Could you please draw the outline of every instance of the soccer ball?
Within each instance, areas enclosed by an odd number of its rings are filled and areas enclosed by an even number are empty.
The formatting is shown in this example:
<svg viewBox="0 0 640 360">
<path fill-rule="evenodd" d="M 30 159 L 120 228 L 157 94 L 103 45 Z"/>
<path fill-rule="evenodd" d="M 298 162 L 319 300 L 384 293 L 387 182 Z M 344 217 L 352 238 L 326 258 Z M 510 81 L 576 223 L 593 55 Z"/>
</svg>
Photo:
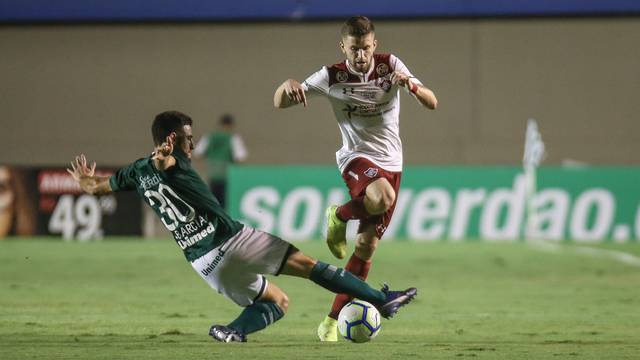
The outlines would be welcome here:
<svg viewBox="0 0 640 360">
<path fill-rule="evenodd" d="M 340 312 L 338 318 L 338 331 L 344 338 L 353 342 L 360 343 L 367 342 L 377 336 L 381 329 L 380 315 L 377 309 L 370 303 L 360 300 L 353 300 L 343 307 Z"/>
</svg>

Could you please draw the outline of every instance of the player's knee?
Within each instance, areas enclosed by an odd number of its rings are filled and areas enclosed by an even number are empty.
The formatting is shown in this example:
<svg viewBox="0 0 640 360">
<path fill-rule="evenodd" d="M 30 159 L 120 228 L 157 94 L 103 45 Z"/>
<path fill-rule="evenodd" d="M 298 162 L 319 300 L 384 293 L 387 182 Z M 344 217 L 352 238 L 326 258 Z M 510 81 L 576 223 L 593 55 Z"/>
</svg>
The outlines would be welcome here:
<svg viewBox="0 0 640 360">
<path fill-rule="evenodd" d="M 367 188 L 365 203 L 368 212 L 373 215 L 377 215 L 382 214 L 389 210 L 394 204 L 396 196 L 394 189 L 385 179 L 381 179 L 369 188 Z"/>
<path fill-rule="evenodd" d="M 298 257 L 297 261 L 300 267 L 304 273 L 310 273 L 317 261 L 301 252 L 299 252 L 300 256 Z"/>
<path fill-rule="evenodd" d="M 288 308 L 289 300 L 287 294 L 274 284 L 269 282 L 269 286 L 266 292 L 260 300 L 273 303 L 277 305 L 281 310 L 283 314 L 287 312 Z"/>
<path fill-rule="evenodd" d="M 372 197 L 371 202 L 371 215 L 377 215 L 382 214 L 389 210 L 393 204 L 395 200 L 395 194 L 392 190 L 390 191 L 383 191 L 379 193 L 374 197 Z"/>
<path fill-rule="evenodd" d="M 281 272 L 282 274 L 289 275 L 306 278 L 309 278 L 310 274 L 317 261 L 299 251 L 296 251 L 289 256 Z"/>
<path fill-rule="evenodd" d="M 395 191 L 392 189 L 384 189 L 386 190 L 382 192 L 382 194 L 380 202 L 380 206 L 384 209 L 383 212 L 385 212 L 389 210 L 393 205 L 395 201 Z"/>
<path fill-rule="evenodd" d="M 284 293 L 282 293 L 282 296 L 278 299 L 277 304 L 279 306 L 283 313 L 286 313 L 288 309 L 289 304 L 289 300 L 288 296 Z"/>
</svg>

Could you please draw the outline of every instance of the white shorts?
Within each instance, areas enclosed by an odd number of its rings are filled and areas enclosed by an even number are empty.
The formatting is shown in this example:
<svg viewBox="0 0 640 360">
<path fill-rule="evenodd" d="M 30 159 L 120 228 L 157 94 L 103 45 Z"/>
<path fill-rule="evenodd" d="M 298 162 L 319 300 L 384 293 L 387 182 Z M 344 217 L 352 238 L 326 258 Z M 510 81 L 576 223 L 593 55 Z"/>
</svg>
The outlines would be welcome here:
<svg viewBox="0 0 640 360">
<path fill-rule="evenodd" d="M 211 287 L 237 304 L 245 307 L 254 303 L 264 292 L 268 283 L 263 274 L 278 275 L 285 263 L 291 244 L 273 235 L 250 227 L 244 226 L 236 235 L 220 246 L 214 249 L 192 262 L 192 266 Z"/>
</svg>

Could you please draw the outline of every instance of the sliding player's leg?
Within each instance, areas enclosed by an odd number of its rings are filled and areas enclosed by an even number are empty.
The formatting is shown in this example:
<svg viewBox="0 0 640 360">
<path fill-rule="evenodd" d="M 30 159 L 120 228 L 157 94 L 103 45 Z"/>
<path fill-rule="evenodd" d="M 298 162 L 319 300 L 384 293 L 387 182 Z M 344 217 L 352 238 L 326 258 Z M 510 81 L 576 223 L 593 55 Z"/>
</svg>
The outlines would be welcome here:
<svg viewBox="0 0 640 360">
<path fill-rule="evenodd" d="M 390 318 L 403 306 L 411 301 L 418 291 L 413 287 L 402 291 L 392 291 L 386 286 L 381 290 L 373 289 L 366 283 L 349 272 L 331 265 L 312 259 L 291 246 L 294 251 L 290 251 L 285 254 L 286 259 L 279 273 L 298 277 L 307 278 L 319 285 L 335 293 L 345 293 L 374 304 L 379 310 L 383 317 Z M 256 282 L 247 285 L 237 286 L 224 285 L 225 281 L 220 282 L 219 289 L 229 298 L 239 304 L 247 301 L 247 294 L 258 294 L 251 304 L 247 305 L 238 317 L 227 325 L 213 325 L 209 333 L 214 339 L 224 342 L 245 342 L 248 334 L 261 330 L 283 317 L 288 307 L 288 298 L 285 293 L 272 283 L 268 282 L 262 275 L 257 275 Z M 223 267 L 223 273 L 230 268 Z M 243 293 L 240 288 L 249 289 Z"/>
<path fill-rule="evenodd" d="M 284 292 L 274 284 L 268 281 L 262 274 L 278 275 L 289 253 L 295 249 L 292 245 L 273 235 L 245 226 L 239 233 L 224 244 L 192 262 L 193 267 L 211 287 L 226 297 L 244 308 L 238 317 L 226 325 L 215 324 L 210 328 L 210 335 L 216 340 L 226 342 L 238 341 L 245 342 L 247 335 L 265 328 L 283 317 L 288 307 L 288 298 Z"/>
<path fill-rule="evenodd" d="M 382 290 L 378 290 L 371 287 L 364 281 L 359 278 L 348 271 L 337 267 L 311 258 L 299 251 L 290 254 L 282 270 L 282 274 L 290 275 L 309 279 L 328 290 L 337 293 L 344 293 L 371 303 L 377 307 L 383 317 L 388 318 L 392 317 L 400 308 L 408 303 L 416 296 L 417 292 L 416 288 L 411 288 L 401 291 L 391 291 L 386 285 Z"/>
<path fill-rule="evenodd" d="M 261 297 L 252 304 L 246 307 L 237 318 L 226 326 L 216 325 L 211 327 L 210 334 L 214 339 L 225 342 L 239 341 L 240 342 L 246 342 L 246 335 L 259 331 L 276 322 L 284 316 L 288 308 L 288 304 L 289 300 L 286 294 L 272 282 L 268 282 L 265 290 Z"/>
<path fill-rule="evenodd" d="M 369 302 L 377 306 L 383 317 L 392 317 L 400 307 L 408 303 L 416 294 L 416 290 L 412 288 L 402 291 L 391 291 L 386 287 L 381 290 L 374 289 L 357 277 L 347 271 L 313 259 L 305 255 L 292 245 L 275 236 L 246 226 L 241 232 L 218 249 L 214 249 L 192 263 L 193 267 L 213 288 L 244 308 L 240 315 L 228 325 L 215 325 L 211 327 L 210 334 L 215 340 L 227 342 L 237 341 L 242 342 L 246 341 L 246 335 L 263 329 L 283 317 L 288 307 L 288 299 L 285 293 L 259 273 L 275 275 L 284 274 L 310 279 L 319 285 L 335 293 L 345 293 Z"/>
</svg>

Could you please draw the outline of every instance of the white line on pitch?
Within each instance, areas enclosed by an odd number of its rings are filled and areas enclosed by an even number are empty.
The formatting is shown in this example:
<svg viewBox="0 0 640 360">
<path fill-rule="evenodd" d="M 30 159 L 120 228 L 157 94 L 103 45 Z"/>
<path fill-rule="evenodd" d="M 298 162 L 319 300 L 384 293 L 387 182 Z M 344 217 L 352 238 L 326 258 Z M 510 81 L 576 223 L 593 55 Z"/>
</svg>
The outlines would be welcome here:
<svg viewBox="0 0 640 360">
<path fill-rule="evenodd" d="M 632 254 L 621 251 L 595 248 L 581 245 L 562 246 L 553 242 L 542 240 L 528 240 L 527 243 L 531 245 L 531 246 L 540 250 L 552 252 L 559 252 L 567 250 L 573 250 L 577 253 L 600 257 L 607 257 L 628 265 L 640 267 L 640 258 Z"/>
</svg>

